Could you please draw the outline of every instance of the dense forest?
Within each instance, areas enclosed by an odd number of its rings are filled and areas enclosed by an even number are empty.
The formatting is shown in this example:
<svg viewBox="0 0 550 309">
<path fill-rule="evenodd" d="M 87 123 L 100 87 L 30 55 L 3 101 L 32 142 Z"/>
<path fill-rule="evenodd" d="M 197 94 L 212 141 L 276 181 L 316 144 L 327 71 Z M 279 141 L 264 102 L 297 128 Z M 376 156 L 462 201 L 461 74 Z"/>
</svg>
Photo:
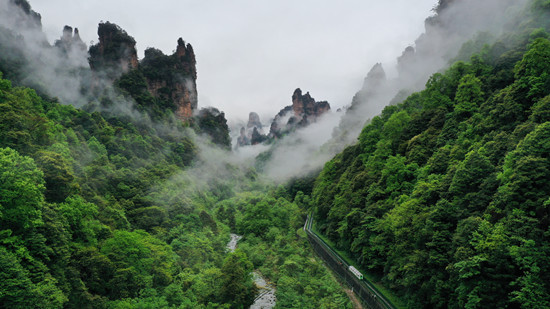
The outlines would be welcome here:
<svg viewBox="0 0 550 309">
<path fill-rule="evenodd" d="M 150 47 L 141 61 L 137 57 L 134 39 L 120 27 L 108 22 L 98 24 L 99 43 L 85 50 L 76 30 L 66 26 L 63 37 L 53 45 L 38 41 L 41 55 L 55 55 L 60 64 L 51 72 L 83 82 L 71 92 L 55 92 L 56 81 L 40 79 L 36 66 L 48 66 L 29 57 L 32 45 L 23 35 L 40 32 L 40 17 L 26 0 L 10 0 L 8 8 L 21 21 L 16 27 L 29 27 L 20 33 L 0 24 L 0 308 L 249 308 L 258 292 L 251 272 L 256 271 L 276 285 L 277 308 L 353 308 L 339 282 L 313 253 L 302 227 L 309 211 L 314 213 L 317 230 L 404 300 L 408 308 L 550 308 L 550 1 L 530 0 L 511 29 L 495 37 L 481 32 L 463 46 L 445 71 L 431 75 L 423 90 L 405 96 L 401 92 L 381 114 L 367 121 L 356 142 L 327 162 L 322 170 L 281 184 L 264 177 L 261 167 L 270 157 L 269 149 L 247 166 L 231 160 L 229 131 L 224 113 L 214 108 L 197 109 L 195 56 L 191 45 L 179 39 L 173 56 Z M 242 235 L 236 252 L 227 252 L 230 233 Z M 454 1 L 441 1 L 435 9 L 437 17 Z M 72 66 L 73 58 L 84 55 L 84 65 Z M 427 20 L 437 25 L 436 16 Z"/>
<path fill-rule="evenodd" d="M 413 94 L 399 104 L 388 106 L 364 127 L 356 144 L 347 148 L 326 164 L 315 184 L 311 205 L 315 210 L 319 229 L 341 249 L 347 251 L 366 269 L 379 276 L 382 282 L 402 296 L 410 308 L 550 308 L 550 51 L 550 3 L 546 1 L 531 1 L 513 31 L 505 33 L 493 41 L 469 41 L 460 52 L 475 52 L 472 56 L 454 63 L 446 71 L 432 75 L 424 90 Z"/>
<path fill-rule="evenodd" d="M 347 300 L 321 263 L 312 259 L 305 236 L 296 233 L 303 223 L 303 196 L 296 200 L 283 188 L 276 190 L 257 183 L 252 170 L 237 180 L 247 183 L 248 193 L 236 193 L 236 184 L 219 180 L 201 188 L 192 174 L 183 171 L 186 166 L 194 166 L 197 150 L 192 140 L 177 131 L 168 136 L 117 117 L 106 118 L 97 112 L 91 113 L 41 98 L 33 89 L 12 86 L 9 80 L 0 81 L 0 137 L 1 255 L 0 292 L 1 308 L 241 308 L 251 303 L 256 291 L 249 272 L 258 268 L 279 285 L 278 302 L 312 308 L 324 304 L 330 308 L 345 306 Z M 246 235 L 238 251 L 228 254 L 225 250 L 230 230 Z"/>
<path fill-rule="evenodd" d="M 256 296 L 257 289 L 253 282 L 252 271 L 257 270 L 277 285 L 278 307 L 323 308 L 350 308 L 348 297 L 320 261 L 314 259 L 304 234 L 299 232 L 306 212 L 303 193 L 294 198 L 296 190 L 262 181 L 254 170 L 230 164 L 222 159 L 229 156 L 230 141 L 224 114 L 213 108 L 203 109 L 182 120 L 178 117 L 177 102 L 193 105 L 192 89 L 178 92 L 180 79 L 196 77 L 192 48 L 179 39 L 177 53 L 169 57 L 154 49 L 148 49 L 144 60 L 139 64 L 132 49 L 136 41 L 117 25 L 106 22 L 99 25 L 100 44 L 90 47 L 90 68 L 67 69 L 65 61 L 76 36 L 50 46 L 41 42 L 41 53 L 59 56 L 64 66 L 55 68 L 61 79 L 65 73 L 74 78 L 84 76 L 91 86 L 80 90 L 79 103 L 49 95 L 48 84 L 26 78 L 35 65 L 25 52 L 33 46 L 12 29 L 0 27 L 0 135 L 0 308 L 248 308 Z M 32 19 L 30 31 L 40 31 L 39 17 L 26 1 L 10 1 L 12 15 Z M 231 231 L 244 236 L 235 252 L 226 251 Z M 160 84 L 153 92 L 147 83 L 151 80 Z M 132 106 L 132 113 L 120 110 Z M 72 27 L 64 30 L 72 36 Z"/>
</svg>

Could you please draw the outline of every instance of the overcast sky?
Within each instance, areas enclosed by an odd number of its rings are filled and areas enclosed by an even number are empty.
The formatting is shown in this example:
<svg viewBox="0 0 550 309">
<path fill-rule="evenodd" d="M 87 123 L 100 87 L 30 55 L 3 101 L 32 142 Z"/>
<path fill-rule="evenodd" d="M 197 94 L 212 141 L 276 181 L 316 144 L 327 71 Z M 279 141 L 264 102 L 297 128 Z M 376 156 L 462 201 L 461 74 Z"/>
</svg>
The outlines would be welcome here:
<svg viewBox="0 0 550 309">
<path fill-rule="evenodd" d="M 263 118 L 272 117 L 283 107 L 291 104 L 291 96 L 296 87 L 308 92 L 318 101 L 327 100 L 334 109 L 348 105 L 356 91 L 360 89 L 364 77 L 375 63 L 382 62 L 388 73 L 392 74 L 396 57 L 424 31 L 424 19 L 430 15 L 438 0 L 343 0 L 339 1 L 317 0 L 160 0 L 153 1 L 91 0 L 29 0 L 33 9 L 42 15 L 43 28 L 51 42 L 60 37 L 63 26 L 68 25 L 79 28 L 82 39 L 88 44 L 92 41 L 97 42 L 97 24 L 101 21 L 109 21 L 117 24 L 137 40 L 138 56 L 142 59 L 144 48 L 155 47 L 170 55 L 175 48 L 179 37 L 192 44 L 197 58 L 199 107 L 214 106 L 226 112 L 227 119 L 247 118 L 250 111 L 257 111 Z"/>
</svg>

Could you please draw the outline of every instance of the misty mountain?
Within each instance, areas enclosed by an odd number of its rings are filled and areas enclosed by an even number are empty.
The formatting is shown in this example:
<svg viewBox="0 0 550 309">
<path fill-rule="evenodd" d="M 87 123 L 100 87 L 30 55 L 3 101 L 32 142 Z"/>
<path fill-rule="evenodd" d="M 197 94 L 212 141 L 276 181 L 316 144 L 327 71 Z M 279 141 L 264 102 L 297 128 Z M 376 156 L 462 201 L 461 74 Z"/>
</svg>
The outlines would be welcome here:
<svg viewBox="0 0 550 309">
<path fill-rule="evenodd" d="M 280 289 L 294 289 L 289 276 L 322 288 L 306 296 L 300 296 L 301 301 L 315 306 L 325 304 L 348 306 L 349 302 L 327 270 L 312 262 L 305 240 L 284 231 L 295 231 L 301 225 L 303 209 L 291 200 L 266 194 L 275 187 L 262 180 L 254 170 L 231 155 L 225 114 L 214 108 L 197 109 L 195 57 L 192 47 L 179 39 L 175 53 L 167 56 L 155 49 L 148 49 L 144 59 L 137 59 L 134 39 L 116 24 L 101 21 L 98 31 L 100 41 L 86 52 L 77 29 L 67 26 L 52 46 L 41 32 L 40 17 L 25 0 L 0 2 L 0 208 L 0 306 L 10 308 L 116 308 L 139 307 L 168 308 L 249 307 L 258 292 L 250 272 L 259 268 L 274 281 L 281 277 Z M 252 218 L 266 204 L 272 211 L 262 211 L 262 228 L 272 230 L 255 239 L 252 230 L 259 225 Z M 225 250 L 231 231 L 245 235 L 237 251 L 229 253 Z M 293 254 L 291 268 L 265 261 L 274 261 Z M 279 293 L 280 303 L 298 303 L 291 294 Z M 276 241 L 285 247 L 284 253 L 266 236 L 278 234 L 282 230 Z"/>
<path fill-rule="evenodd" d="M 109 22 L 100 22 L 98 28 L 98 43 L 87 48 L 80 37 L 78 29 L 66 25 L 60 38 L 51 46 L 47 41 L 41 27 L 40 15 L 32 10 L 26 1 L 8 1 L 2 3 L 0 12 L 4 18 L 0 30 L 1 66 L 2 72 L 16 84 L 33 87 L 42 94 L 59 99 L 61 103 L 109 114 L 124 115 L 141 123 L 145 122 L 154 127 L 154 122 L 175 121 L 187 122 L 199 134 L 220 131 L 223 136 L 216 136 L 212 142 L 229 148 L 227 123 L 222 113 L 207 108 L 199 113 L 197 109 L 196 62 L 192 46 L 178 38 L 176 49 L 172 55 L 166 55 L 154 48 L 146 49 L 144 59 L 138 60 L 135 39 L 117 25 Z M 208 113 L 217 121 L 203 121 Z M 126 99 L 122 100 L 118 96 L 122 96 Z"/>
<path fill-rule="evenodd" d="M 550 163 L 548 155 L 550 80 L 549 4 L 543 1 L 529 1 L 519 10 L 515 6 L 499 8 L 504 12 L 519 12 L 497 36 L 478 36 L 465 43 L 457 59 L 464 59 L 466 51 L 475 51 L 466 61 L 454 61 L 449 68 L 430 77 L 425 88 L 387 106 L 362 129 L 357 143 L 346 148 L 326 164 L 313 189 L 311 207 L 315 210 L 319 228 L 339 249 L 348 253 L 367 272 L 372 274 L 402 298 L 404 308 L 542 308 L 550 306 L 549 231 Z M 443 19 L 446 10 L 460 10 L 462 2 L 442 2 L 437 9 L 438 17 L 428 19 L 429 25 L 451 25 Z M 383 73 L 376 67 L 369 75 L 366 89 L 371 83 L 384 82 Z M 482 5 L 496 4 L 489 1 Z"/>
<path fill-rule="evenodd" d="M 292 105 L 284 108 L 276 115 L 271 125 L 269 135 L 274 138 L 281 138 L 283 134 L 287 133 L 298 128 L 302 128 L 316 121 L 326 113 L 330 111 L 330 104 L 325 101 L 317 102 L 310 95 L 308 91 L 304 96 L 299 88 L 294 91 L 292 98 Z"/>
<path fill-rule="evenodd" d="M 468 60 L 472 54 L 481 51 L 484 45 L 495 42 L 500 35 L 516 28 L 521 21 L 526 1 L 441 1 L 434 9 L 434 15 L 425 19 L 425 32 L 415 40 L 414 45 L 406 47 L 401 56 L 396 59 L 398 76 L 392 78 L 388 77 L 381 63 L 376 63 L 366 75 L 362 87 L 353 97 L 352 101 L 341 112 L 327 112 L 326 116 L 308 124 L 308 128 L 294 124 L 292 114 L 294 107 L 286 106 L 272 121 L 272 129 L 268 135 L 279 138 L 277 142 L 260 136 L 259 140 L 273 142 L 267 151 L 263 145 L 248 151 L 257 153 L 256 164 L 271 177 L 281 180 L 286 180 L 319 171 L 324 163 L 349 145 L 356 143 L 357 138 L 363 127 L 386 106 L 401 102 L 411 94 L 424 88 L 426 83 L 435 72 L 444 72 L 455 60 Z M 245 136 L 249 142 L 253 132 L 249 129 Z M 235 128 L 234 138 L 236 142 L 240 128 Z M 285 132 L 284 136 L 278 133 L 280 131 Z"/>
<path fill-rule="evenodd" d="M 441 72 L 456 60 L 468 60 L 473 53 L 480 51 L 484 44 L 491 43 L 504 32 L 514 29 L 520 21 L 522 9 L 526 1 L 518 1 L 510 0 L 502 1 L 494 0 L 480 1 L 469 0 L 461 1 L 441 1 L 434 9 L 435 14 L 425 20 L 425 32 L 415 40 L 414 46 L 407 46 L 397 61 L 398 77 L 388 80 L 381 64 L 375 64 L 365 78 L 362 89 L 357 92 L 343 117 L 339 126 L 335 128 L 330 146 L 333 150 L 342 150 L 343 146 L 355 142 L 356 138 L 367 121 L 381 112 L 385 106 L 400 102 L 413 92 L 421 90 L 434 72 Z"/>
<path fill-rule="evenodd" d="M 265 134 L 261 134 L 263 126 L 257 113 L 253 112 L 250 113 L 247 125 L 240 130 L 241 134 L 237 140 L 236 146 L 239 147 L 250 145 L 256 145 L 262 143 L 273 143 L 273 141 L 281 138 L 286 135 L 291 134 L 298 129 L 304 128 L 321 119 L 326 113 L 330 112 L 330 104 L 325 101 L 316 102 L 308 92 L 303 96 L 301 89 L 297 88 L 292 95 L 292 105 L 287 106 L 280 110 L 278 114 L 274 116 L 270 126 L 269 133 Z"/>
<path fill-rule="evenodd" d="M 254 113 L 234 132 L 230 132 L 224 112 L 214 107 L 199 107 L 197 58 L 193 47 L 181 38 L 174 40 L 174 52 L 167 54 L 156 48 L 147 48 L 139 60 L 134 37 L 115 23 L 99 21 L 97 43 L 87 47 L 79 29 L 66 25 L 52 45 L 42 31 L 41 17 L 26 0 L 0 1 L 0 308 L 248 308 L 263 291 L 256 283 L 258 275 L 270 282 L 275 291 L 277 308 L 353 308 L 352 301 L 324 263 L 314 254 L 303 227 L 307 214 L 314 214 L 317 230 L 334 248 L 344 253 L 398 308 L 546 308 L 550 306 L 550 156 L 550 4 L 545 0 L 440 0 L 425 24 L 425 32 L 396 59 L 396 77 L 379 63 L 372 68 L 347 108 L 337 111 L 298 88 L 286 100 L 293 103 L 269 120 Z M 241 236 L 235 251 L 226 249 L 233 233 Z M 239 135 L 239 148 L 232 147 L 230 134 Z"/>
</svg>

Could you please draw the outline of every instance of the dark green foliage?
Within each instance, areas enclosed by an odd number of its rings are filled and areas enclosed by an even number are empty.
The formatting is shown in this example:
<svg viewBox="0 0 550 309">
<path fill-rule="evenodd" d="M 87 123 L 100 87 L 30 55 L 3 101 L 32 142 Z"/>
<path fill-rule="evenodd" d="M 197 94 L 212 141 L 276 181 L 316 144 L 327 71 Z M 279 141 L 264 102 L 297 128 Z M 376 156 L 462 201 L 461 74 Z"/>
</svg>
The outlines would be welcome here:
<svg viewBox="0 0 550 309">
<path fill-rule="evenodd" d="M 548 0 L 537 0 L 514 32 L 495 39 L 481 35 L 463 47 L 457 60 L 446 72 L 434 74 L 423 91 L 413 94 L 398 105 L 387 107 L 362 130 L 358 141 L 327 163 L 315 181 L 311 175 L 274 188 L 263 185 L 254 171 L 225 166 L 232 177 L 201 180 L 184 170 L 194 162 L 198 149 L 186 132 L 186 125 L 210 136 L 214 144 L 230 149 L 226 117 L 216 109 L 205 109 L 187 123 L 169 122 L 178 107 L 173 103 L 188 96 L 192 112 L 195 107 L 194 88 L 174 89 L 196 79 L 195 60 L 191 46 L 180 40 L 176 52 L 171 57 L 149 48 L 142 63 L 137 65 L 134 39 L 114 24 L 102 23 L 99 28 L 100 44 L 90 47 L 91 66 L 114 81 L 121 97 L 105 93 L 82 109 L 61 105 L 27 88 L 17 87 L 25 60 L 6 44 L 0 44 L 0 68 L 11 81 L 0 78 L 0 308 L 246 308 L 257 293 L 250 274 L 254 268 L 277 285 L 277 301 L 280 308 L 351 308 L 348 299 L 323 265 L 313 257 L 302 228 L 307 209 L 315 208 L 319 229 L 338 246 L 404 298 L 411 308 L 547 308 L 550 303 L 550 121 L 550 56 Z M 138 110 L 151 116 L 137 119 L 96 110 L 122 106 L 129 97 L 136 101 Z M 243 235 L 236 253 L 226 252 L 229 230 Z M 0 42 L 23 41 L 0 28 Z M 270 158 L 268 151 L 258 158 L 259 166 Z M 27 1 L 16 1 L 31 15 Z M 440 11 L 452 1 L 441 1 L 436 11 Z"/>
<path fill-rule="evenodd" d="M 36 166 L 31 158 L 19 155 L 16 151 L 9 148 L 0 148 L 0 244 L 0 256 L 1 272 L 0 297 L 1 303 L 8 307 L 19 308 L 27 308 L 31 306 L 50 308 L 60 308 L 67 299 L 58 285 L 58 281 L 52 276 L 44 263 L 48 261 L 48 256 L 51 250 L 46 244 L 44 235 L 39 230 L 44 224 L 42 213 L 44 206 L 44 198 L 42 193 L 44 189 L 43 173 Z"/>
<path fill-rule="evenodd" d="M 522 60 L 516 65 L 515 72 L 515 77 L 520 88 L 522 90 L 527 92 L 526 98 L 533 100 L 537 100 L 549 94 L 550 90 L 550 41 L 545 38 L 537 38 L 529 47 Z"/>
<path fill-rule="evenodd" d="M 221 287 L 209 291 L 216 297 L 198 297 L 212 272 L 221 279 L 227 229 L 219 226 L 209 210 L 216 197 L 196 193 L 180 196 L 181 189 L 192 185 L 169 187 L 165 182 L 179 170 L 191 164 L 197 155 L 194 143 L 181 122 L 151 126 L 126 117 L 80 110 L 41 98 L 32 89 L 12 87 L 9 80 L 0 79 L 0 106 L 2 118 L 0 126 L 0 259 L 1 266 L 0 303 L 11 308 L 101 308 L 142 304 L 154 307 L 172 305 L 194 307 L 221 303 Z M 137 71 L 119 82 L 137 95 L 144 89 L 143 79 Z M 183 273 L 194 277 L 190 285 L 180 279 Z M 241 279 L 250 284 L 249 278 L 231 279 L 239 286 Z M 231 186 L 219 183 L 229 189 L 227 194 L 232 195 Z M 174 291 L 181 291 L 179 298 L 174 298 Z M 225 299 L 228 305 L 235 302 Z"/>
<path fill-rule="evenodd" d="M 32 274 L 21 265 L 21 261 L 17 258 L 15 254 L 9 252 L 4 248 L 0 246 L 0 266 L 2 270 L 0 274 L 0 299 L 3 307 L 8 308 L 62 308 L 67 299 L 56 286 L 56 280 L 49 275 L 41 281 L 36 283 L 31 280 Z"/>
<path fill-rule="evenodd" d="M 215 108 L 206 108 L 201 110 L 196 118 L 196 123 L 198 127 L 198 132 L 203 133 L 209 135 L 213 143 L 218 145 L 226 149 L 231 149 L 231 141 L 229 135 L 229 129 L 227 125 L 227 121 L 223 112 L 221 112 Z"/>
<path fill-rule="evenodd" d="M 78 192 L 78 187 L 74 182 L 74 178 L 72 168 L 65 158 L 58 153 L 47 151 L 40 151 L 36 160 L 37 164 L 44 173 L 44 177 L 46 188 L 45 196 L 47 201 L 52 202 L 63 202 L 70 194 Z"/>
<path fill-rule="evenodd" d="M 326 164 L 315 184 L 311 204 L 315 208 L 319 227 L 337 246 L 347 251 L 367 269 L 380 276 L 387 286 L 404 296 L 410 308 L 542 308 L 549 305 L 550 288 L 548 274 L 550 240 L 548 232 L 550 221 L 550 159 L 549 85 L 550 42 L 545 30 L 528 28 L 514 39 L 512 35 L 503 37 L 490 46 L 486 46 L 468 62 L 457 62 L 445 72 L 433 75 L 424 90 L 411 96 L 399 105 L 388 107 L 365 127 L 359 137 L 359 143 L 346 149 Z M 540 0 L 536 5 L 547 8 Z"/>
<path fill-rule="evenodd" d="M 126 93 L 137 103 L 137 107 L 140 111 L 147 112 L 154 119 L 158 121 L 165 119 L 175 111 L 176 107 L 169 88 L 164 87 L 158 91 L 162 94 L 157 98 L 153 97 L 148 88 L 147 80 L 142 70 L 135 69 L 123 75 L 115 81 L 115 85 L 121 90 Z M 173 89 L 174 85 L 171 86 Z"/>
<path fill-rule="evenodd" d="M 24 44 L 23 38 L 18 36 L 10 30 L 1 26 L 0 27 L 0 73 L 3 73 L 4 78 L 14 81 L 20 81 L 24 64 L 25 66 L 26 59 L 23 54 L 19 52 L 20 49 Z"/>
<path fill-rule="evenodd" d="M 223 274 L 221 280 L 222 285 L 220 293 L 221 299 L 222 302 L 231 304 L 231 308 L 248 308 L 254 302 L 255 296 L 258 290 L 252 279 L 252 275 L 253 265 L 242 251 L 237 251 L 229 254 L 225 259 L 221 270 Z"/>
<path fill-rule="evenodd" d="M 305 208 L 301 208 L 298 202 L 309 199 L 300 191 L 296 194 L 294 203 L 290 201 L 284 196 L 291 196 L 292 188 L 285 189 L 281 186 L 270 193 L 252 192 L 239 193 L 227 200 L 220 202 L 216 205 L 218 218 L 224 222 L 232 220 L 230 214 L 236 216 L 237 231 L 243 234 L 243 239 L 239 241 L 237 252 L 227 257 L 222 268 L 233 269 L 222 276 L 224 283 L 222 297 L 228 297 L 232 294 L 243 300 L 250 296 L 251 290 L 243 280 L 236 280 L 239 284 L 233 284 L 234 278 L 247 277 L 246 269 L 252 267 L 248 261 L 265 277 L 272 281 L 276 286 L 277 305 L 286 308 L 352 308 L 349 300 L 324 266 L 320 260 L 313 258 L 305 233 L 302 229 L 305 219 Z M 233 307 L 240 308 L 236 303 Z"/>
<path fill-rule="evenodd" d="M 180 78 L 189 77 L 189 72 L 186 76 L 180 74 L 183 72 L 178 72 L 177 67 L 179 60 L 176 54 L 169 56 L 165 55 L 162 51 L 154 48 L 149 48 L 145 50 L 145 57 L 142 62 L 142 68 L 144 76 L 153 81 L 164 81 L 169 88 L 179 81 L 177 79 L 179 75 Z"/>
<path fill-rule="evenodd" d="M 37 168 L 34 162 L 31 158 L 19 155 L 16 151 L 9 148 L 0 148 L 0 202 L 1 207 L 0 220 L 3 229 L 11 229 L 12 231 L 21 232 L 35 228 L 43 224 L 41 211 L 44 204 L 44 199 L 43 195 L 44 187 L 43 173 Z"/>
<path fill-rule="evenodd" d="M 100 23 L 98 29 L 98 35 L 100 39 L 99 43 L 90 47 L 89 52 L 89 62 L 92 69 L 104 72 L 109 78 L 113 79 L 119 76 L 126 69 L 129 64 L 124 62 L 130 62 L 133 56 L 137 62 L 137 56 L 135 48 L 136 41 L 117 25 L 109 22 Z"/>
<path fill-rule="evenodd" d="M 224 114 L 214 109 L 206 109 L 184 122 L 174 119 L 176 104 L 189 99 L 192 113 L 196 107 L 196 95 L 193 91 L 196 75 L 194 54 L 191 46 L 180 39 L 175 55 L 166 56 L 156 50 L 149 49 L 143 62 L 138 66 L 134 46 L 136 42 L 115 24 L 101 23 L 99 29 L 100 43 L 90 48 L 90 61 L 96 78 L 111 80 L 116 89 L 94 85 L 88 94 L 98 96 L 81 109 L 61 104 L 29 88 L 16 87 L 26 60 L 9 48 L 24 41 L 0 29 L 0 67 L 12 81 L 0 78 L 0 307 L 15 308 L 247 308 L 258 293 L 250 271 L 261 266 L 267 278 L 279 283 L 282 306 L 293 304 L 303 308 L 321 306 L 345 308 L 349 303 L 339 286 L 320 263 L 313 260 L 304 236 L 296 233 L 303 222 L 314 178 L 294 181 L 287 189 L 281 186 L 274 195 L 259 181 L 255 171 L 225 164 L 227 176 L 204 180 L 185 169 L 194 163 L 198 151 L 188 126 L 211 137 L 212 143 L 230 150 L 229 132 Z M 226 249 L 230 229 L 243 232 L 251 242 L 260 241 L 261 245 L 250 250 L 229 254 Z M 245 199 L 236 210 L 233 205 L 239 190 L 262 190 L 251 199 Z M 108 112 L 129 106 L 132 98 L 139 113 L 132 111 L 133 115 Z M 268 254 L 265 264 L 259 262 Z"/>
<path fill-rule="evenodd" d="M 33 153 L 39 147 L 48 143 L 48 136 L 46 135 L 48 126 L 45 117 L 41 114 L 42 108 L 40 99 L 33 90 L 29 89 L 16 88 L 12 88 L 10 82 L 3 79 L 0 88 L 0 145 L 6 147 L 10 147 L 25 154 Z"/>
<path fill-rule="evenodd" d="M 134 99 L 137 104 L 137 106 L 140 110 L 149 112 L 155 119 L 159 119 L 169 111 L 173 111 L 174 107 L 171 101 L 156 100 L 149 92 L 147 88 L 147 82 L 141 71 L 137 70 L 133 70 L 123 75 L 115 83 L 117 87 L 130 95 Z"/>
</svg>

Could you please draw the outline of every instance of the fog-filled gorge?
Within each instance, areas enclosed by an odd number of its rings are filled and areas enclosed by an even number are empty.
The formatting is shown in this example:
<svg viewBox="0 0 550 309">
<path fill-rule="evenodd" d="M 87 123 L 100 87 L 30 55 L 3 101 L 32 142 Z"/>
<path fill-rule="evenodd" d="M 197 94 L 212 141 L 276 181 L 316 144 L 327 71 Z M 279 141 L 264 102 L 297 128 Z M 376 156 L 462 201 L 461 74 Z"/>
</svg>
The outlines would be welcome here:
<svg viewBox="0 0 550 309">
<path fill-rule="evenodd" d="M 355 308 L 357 299 L 312 250 L 303 226 L 307 215 L 315 217 L 315 232 L 360 270 L 396 308 L 546 308 L 550 303 L 548 214 L 550 173 L 548 157 L 550 74 L 550 5 L 544 0 L 443 0 L 418 4 L 414 11 L 403 3 L 344 3 L 339 10 L 326 3 L 256 4 L 244 11 L 246 1 L 229 4 L 160 3 L 150 10 L 148 31 L 129 19 L 107 20 L 124 5 L 116 1 L 90 29 L 73 23 L 73 16 L 53 34 L 52 17 L 63 12 L 62 4 L 5 0 L 0 5 L 0 303 L 9 308 L 249 308 L 260 293 L 256 273 L 274 287 L 275 308 Z M 164 11 L 170 6 L 197 24 L 173 22 L 175 27 L 157 35 L 161 49 L 143 44 L 154 44 L 155 22 L 166 27 L 174 13 Z M 225 250 L 235 234 L 242 235 L 236 250 Z M 89 16 L 80 18 L 85 27 L 99 10 L 92 4 Z M 144 13 L 141 1 L 127 12 Z M 218 16 L 218 22 L 206 27 L 204 23 Z M 66 15 L 77 4 L 66 4 Z"/>
<path fill-rule="evenodd" d="M 515 12 L 523 6 L 516 2 L 503 3 L 498 1 L 485 1 L 481 4 L 459 3 L 448 8 L 439 15 L 426 20 L 425 33 L 418 37 L 412 47 L 402 46 L 403 54 L 392 64 L 387 67 L 377 64 L 373 67 L 371 78 L 366 75 L 363 86 L 355 95 L 352 100 L 340 108 L 334 106 L 329 115 L 315 121 L 315 126 L 293 136 L 288 136 L 271 149 L 273 162 L 264 163 L 266 173 L 278 182 L 319 170 L 326 161 L 348 145 L 354 143 L 360 131 L 366 122 L 377 114 L 396 97 L 403 99 L 406 95 L 423 88 L 430 74 L 445 69 L 456 55 L 461 45 L 476 34 L 491 37 L 495 37 L 505 29 L 507 23 L 513 24 Z M 24 45 L 14 52 L 23 54 L 31 62 L 25 66 L 25 84 L 39 86 L 51 96 L 58 97 L 62 103 L 82 107 L 93 99 L 85 91 L 98 85 L 107 85 L 112 82 L 108 74 L 97 70 L 92 73 L 87 71 L 87 55 L 82 48 L 83 43 L 79 36 L 77 44 L 73 44 L 63 53 L 49 47 L 42 29 L 36 22 L 20 13 L 12 14 L 4 7 L 4 26 L 22 34 Z M 126 104 L 119 103 L 108 106 L 106 110 L 118 114 L 124 114 L 141 122 L 150 122 L 149 115 L 139 112 L 131 98 Z M 247 120 L 235 120 L 235 111 L 231 107 L 226 111 L 222 110 L 229 121 L 233 148 L 239 131 Z M 264 145 L 242 151 L 246 157 L 249 152 L 257 155 L 265 151 Z M 247 106 L 251 113 L 262 109 L 261 105 L 269 102 L 255 102 Z M 273 120 L 274 115 L 264 115 L 260 117 L 268 127 Z M 384 70 L 397 71 L 397 76 L 386 76 Z M 281 109 L 292 101 L 281 98 Z M 342 118 L 339 125 L 335 125 L 338 117 Z M 118 93 L 113 93 L 108 96 L 117 97 Z M 353 112 L 345 112 L 352 106 Z M 344 111 L 337 113 L 336 108 Z M 352 97 L 354 93 L 349 93 L 348 97 Z M 206 107 L 200 101 L 199 106 Z M 491 11 L 490 18 L 485 18 Z M 224 97 L 231 97 L 231 92 Z M 72 33 L 68 36 L 72 41 Z"/>
<path fill-rule="evenodd" d="M 431 12 L 436 0 L 409 1 L 395 0 L 384 2 L 373 2 L 345 1 L 338 3 L 311 1 L 302 1 L 298 3 L 291 1 L 268 2 L 240 1 L 229 3 L 219 1 L 197 4 L 192 1 L 159 1 L 154 5 L 138 2 L 130 6 L 122 1 L 74 1 L 70 2 L 37 0 L 30 4 L 42 14 L 43 28 L 51 42 L 57 38 L 61 29 L 65 24 L 79 28 L 83 40 L 87 45 L 91 41 L 97 42 L 97 24 L 101 21 L 109 21 L 118 24 L 136 39 L 139 59 L 143 57 L 144 50 L 149 47 L 158 48 L 168 55 L 173 51 L 175 38 L 181 37 L 192 44 L 197 54 L 199 93 L 202 106 L 214 106 L 224 111 L 230 120 L 245 118 L 252 111 L 259 113 L 262 119 L 272 117 L 286 104 L 294 89 L 298 87 L 311 92 L 317 99 L 327 100 L 337 107 L 346 105 L 360 85 L 365 73 L 375 62 L 394 63 L 396 58 L 407 45 L 412 43 L 423 30 L 423 21 Z"/>
</svg>

